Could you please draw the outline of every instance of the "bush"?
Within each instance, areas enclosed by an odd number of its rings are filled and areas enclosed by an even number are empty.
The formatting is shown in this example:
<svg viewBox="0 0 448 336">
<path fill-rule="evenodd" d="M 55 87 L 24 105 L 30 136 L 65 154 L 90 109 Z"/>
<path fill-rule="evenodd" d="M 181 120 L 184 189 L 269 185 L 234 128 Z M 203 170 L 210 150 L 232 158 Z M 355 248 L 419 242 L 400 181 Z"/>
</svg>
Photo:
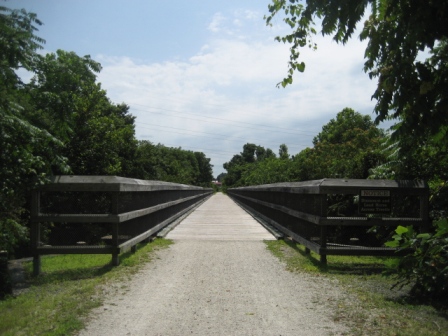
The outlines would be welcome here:
<svg viewBox="0 0 448 336">
<path fill-rule="evenodd" d="M 445 217 L 435 223 L 436 229 L 435 233 L 417 233 L 411 226 L 407 227 L 400 226 L 395 230 L 396 234 L 393 236 L 393 240 L 387 243 L 386 246 L 393 247 L 398 247 L 398 251 L 410 250 L 404 257 L 400 259 L 395 269 L 389 271 L 389 273 L 395 273 L 397 280 L 393 287 L 397 286 L 401 288 L 405 285 L 412 284 L 411 294 L 417 297 L 433 300 L 444 300 L 448 295 L 448 222 Z"/>
</svg>

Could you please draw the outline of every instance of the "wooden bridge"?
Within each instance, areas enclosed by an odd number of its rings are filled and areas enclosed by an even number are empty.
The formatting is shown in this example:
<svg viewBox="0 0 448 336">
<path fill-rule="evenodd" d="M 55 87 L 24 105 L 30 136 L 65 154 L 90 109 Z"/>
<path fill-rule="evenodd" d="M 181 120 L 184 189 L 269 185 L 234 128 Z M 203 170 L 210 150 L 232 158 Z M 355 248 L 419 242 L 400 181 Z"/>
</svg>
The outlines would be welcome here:
<svg viewBox="0 0 448 336">
<path fill-rule="evenodd" d="M 120 253 L 136 249 L 137 244 L 157 235 L 168 233 L 167 238 L 179 240 L 268 240 L 284 235 L 305 246 L 307 252 L 313 251 L 321 256 L 321 262 L 326 263 L 326 255 L 394 255 L 395 249 L 382 247 L 360 239 L 371 226 L 388 226 L 390 230 L 399 225 L 421 226 L 423 231 L 428 224 L 428 187 L 426 183 L 417 181 L 363 180 L 333 179 L 275 184 L 229 189 L 227 196 L 220 193 L 213 195 L 212 189 L 157 181 L 146 181 L 110 176 L 56 176 L 49 185 L 43 186 L 34 192 L 32 204 L 32 240 L 34 255 L 34 274 L 40 274 L 40 256 L 46 254 L 112 254 L 112 265 L 118 265 Z M 49 233 L 44 237 L 41 232 L 43 224 Z"/>
<path fill-rule="evenodd" d="M 264 227 L 226 195 L 218 193 L 212 196 L 196 209 L 178 225 L 166 235 L 166 238 L 176 240 L 242 240 L 246 241 L 251 240 L 275 240 L 276 238 Z"/>
</svg>

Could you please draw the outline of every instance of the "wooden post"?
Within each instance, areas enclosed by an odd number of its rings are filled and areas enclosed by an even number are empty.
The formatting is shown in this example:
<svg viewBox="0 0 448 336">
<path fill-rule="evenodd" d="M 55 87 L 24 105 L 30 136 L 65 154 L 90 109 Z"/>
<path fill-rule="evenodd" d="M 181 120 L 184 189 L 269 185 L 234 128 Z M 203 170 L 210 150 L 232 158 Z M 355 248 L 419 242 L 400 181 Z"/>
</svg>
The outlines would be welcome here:
<svg viewBox="0 0 448 336">
<path fill-rule="evenodd" d="M 8 270 L 8 252 L 6 251 L 0 250 L 0 299 L 3 299 L 6 295 L 11 294 L 12 294 L 12 286 L 11 277 Z"/>
<path fill-rule="evenodd" d="M 425 194 L 420 196 L 420 217 L 423 221 L 422 232 L 423 233 L 429 232 L 430 227 L 429 218 L 429 191 L 427 188 L 427 192 Z"/>
<path fill-rule="evenodd" d="M 40 244 L 40 224 L 38 221 L 38 217 L 40 213 L 40 191 L 33 191 L 32 193 L 31 216 L 32 214 L 31 233 L 31 243 L 33 258 L 33 274 L 36 276 L 40 274 L 41 270 L 41 259 L 38 248 Z"/>
<path fill-rule="evenodd" d="M 320 197 L 320 216 L 321 218 L 325 217 L 326 219 L 327 215 L 327 194 L 321 194 Z M 327 247 L 327 226 L 321 226 L 320 229 L 320 238 L 321 248 L 326 249 Z M 325 254 L 320 254 L 320 262 L 325 265 L 327 264 L 327 255 Z"/>
<path fill-rule="evenodd" d="M 119 223 L 112 223 L 112 242 L 111 242 L 114 249 L 113 248 L 112 257 L 112 265 L 114 266 L 118 266 L 119 264 L 119 251 L 118 247 L 119 243 Z M 111 212 L 114 214 L 118 214 L 118 199 L 119 193 L 117 192 L 113 192 L 111 198 L 112 196 L 112 207 Z"/>
<path fill-rule="evenodd" d="M 327 227 L 325 226 L 321 226 L 320 238 L 321 248 L 326 249 L 327 247 Z M 325 253 L 324 254 L 320 254 L 320 262 L 323 264 L 327 264 L 327 257 Z"/>
</svg>

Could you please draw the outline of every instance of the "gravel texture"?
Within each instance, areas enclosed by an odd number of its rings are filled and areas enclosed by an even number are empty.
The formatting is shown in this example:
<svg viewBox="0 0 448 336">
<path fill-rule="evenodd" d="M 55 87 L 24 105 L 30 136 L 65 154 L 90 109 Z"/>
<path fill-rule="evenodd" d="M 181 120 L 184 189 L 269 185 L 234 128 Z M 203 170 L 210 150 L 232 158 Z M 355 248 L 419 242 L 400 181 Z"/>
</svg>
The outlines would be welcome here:
<svg viewBox="0 0 448 336">
<path fill-rule="evenodd" d="M 149 263 L 129 281 L 116 286 L 115 294 L 111 289 L 106 297 L 104 305 L 94 310 L 88 319 L 86 328 L 79 335 L 274 335 L 345 335 L 349 333 L 346 327 L 332 320 L 333 312 L 329 303 L 340 300 L 344 293 L 334 280 L 298 273 L 288 272 L 283 264 L 266 249 L 266 245 L 261 241 L 205 241 L 179 240 L 165 250 L 158 251 L 158 257 Z"/>
</svg>

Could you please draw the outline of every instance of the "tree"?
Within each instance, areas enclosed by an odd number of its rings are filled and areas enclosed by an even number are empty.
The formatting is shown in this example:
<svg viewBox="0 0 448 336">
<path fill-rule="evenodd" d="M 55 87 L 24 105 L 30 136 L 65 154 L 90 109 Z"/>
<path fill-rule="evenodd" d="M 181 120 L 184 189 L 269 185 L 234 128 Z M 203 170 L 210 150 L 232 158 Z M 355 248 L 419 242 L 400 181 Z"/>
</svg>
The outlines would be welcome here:
<svg viewBox="0 0 448 336">
<path fill-rule="evenodd" d="M 209 159 L 201 152 L 195 152 L 184 150 L 180 148 L 175 148 L 167 147 L 161 144 L 155 145 L 148 141 L 139 141 L 136 156 L 134 168 L 135 173 L 134 177 L 149 180 L 156 180 L 200 186 L 209 187 L 213 178 L 212 173 L 212 166 Z"/>
<path fill-rule="evenodd" d="M 305 180 L 327 178 L 367 178 L 369 174 L 369 169 L 373 168 L 384 161 L 384 156 L 378 148 L 381 140 L 384 136 L 384 132 L 380 129 L 376 127 L 369 116 L 364 116 L 350 108 L 346 108 L 337 114 L 336 118 L 330 120 L 327 124 L 322 127 L 322 131 L 313 139 L 314 148 L 306 149 L 294 157 L 294 168 L 292 174 L 296 180 Z"/>
<path fill-rule="evenodd" d="M 288 146 L 287 148 L 286 144 L 281 144 L 279 150 L 279 158 L 284 160 L 289 159 Z"/>
<path fill-rule="evenodd" d="M 17 74 L 17 70 L 21 68 L 30 71 L 35 69 L 36 58 L 38 57 L 37 50 L 42 48 L 45 40 L 35 35 L 38 26 L 42 24 L 34 13 L 28 13 L 24 10 L 12 10 L 0 5 L 0 90 L 0 105 L 3 113 L 11 115 L 17 108 L 16 102 L 17 94 L 17 90 L 23 84 L 20 78 Z"/>
<path fill-rule="evenodd" d="M 246 185 L 242 178 L 243 174 L 247 174 L 256 167 L 258 163 L 263 161 L 269 159 L 275 158 L 275 153 L 271 149 L 260 146 L 250 143 L 246 143 L 243 147 L 243 151 L 239 154 L 234 155 L 230 161 L 223 164 L 224 169 L 226 169 L 227 173 L 224 179 L 224 183 L 226 187 L 234 187 L 239 186 Z"/>
<path fill-rule="evenodd" d="M 213 165 L 210 164 L 210 159 L 206 157 L 204 153 L 200 152 L 194 152 L 198 165 L 199 173 L 197 178 L 193 185 L 196 185 L 205 187 L 209 187 L 211 182 L 213 179 Z"/>
<path fill-rule="evenodd" d="M 395 130 L 395 137 L 403 134 L 426 135 L 435 136 L 448 142 L 446 135 L 448 128 L 448 48 L 446 43 L 448 34 L 448 1 L 425 1 L 403 0 L 399 1 L 385 0 L 356 0 L 352 1 L 338 0 L 309 0 L 304 3 L 297 0 L 273 0 L 268 8 L 270 13 L 265 18 L 267 24 L 271 24 L 273 18 L 284 13 L 284 21 L 292 29 L 291 33 L 275 39 L 291 45 L 290 52 L 289 71 L 286 78 L 280 83 L 283 87 L 291 83 L 294 71 L 304 72 L 306 64 L 299 59 L 301 47 L 317 48 L 312 39 L 318 31 L 317 26 L 319 22 L 321 35 L 331 35 L 336 42 L 344 44 L 351 38 L 360 21 L 370 12 L 360 36 L 361 40 L 368 40 L 365 56 L 364 70 L 369 74 L 370 78 L 377 78 L 378 84 L 373 96 L 377 101 L 375 108 L 378 122 L 391 118 L 397 118 L 399 122 Z M 429 51 L 432 56 L 421 62 L 422 51 Z"/>
<path fill-rule="evenodd" d="M 59 50 L 55 53 L 49 53 L 39 58 L 36 64 L 36 74 L 26 88 L 32 102 L 28 112 L 28 118 L 35 124 L 53 134 L 65 144 L 64 148 L 60 151 L 60 155 L 67 158 L 73 174 L 84 175 L 120 175 L 129 176 L 136 149 L 136 142 L 134 134 L 134 117 L 129 114 L 129 108 L 126 104 L 115 105 L 107 98 L 106 93 L 96 81 L 96 73 L 101 70 L 101 65 L 93 60 L 88 56 L 80 57 L 76 53 Z"/>
<path fill-rule="evenodd" d="M 62 142 L 44 129 L 39 128 L 28 119 L 25 108 L 29 104 L 29 100 L 23 91 L 24 84 L 17 74 L 17 69 L 36 70 L 38 56 L 37 50 L 42 48 L 44 40 L 35 35 L 37 28 L 41 23 L 33 13 L 28 13 L 24 10 L 12 10 L 0 6 L 0 155 L 0 250 L 12 251 L 19 241 L 24 241 L 27 236 L 27 229 L 23 224 L 28 216 L 28 208 L 25 204 L 30 191 L 37 185 L 44 183 L 46 179 L 52 172 L 52 167 L 57 167 L 62 171 L 67 171 L 66 161 L 57 152 L 63 146 Z"/>
</svg>

